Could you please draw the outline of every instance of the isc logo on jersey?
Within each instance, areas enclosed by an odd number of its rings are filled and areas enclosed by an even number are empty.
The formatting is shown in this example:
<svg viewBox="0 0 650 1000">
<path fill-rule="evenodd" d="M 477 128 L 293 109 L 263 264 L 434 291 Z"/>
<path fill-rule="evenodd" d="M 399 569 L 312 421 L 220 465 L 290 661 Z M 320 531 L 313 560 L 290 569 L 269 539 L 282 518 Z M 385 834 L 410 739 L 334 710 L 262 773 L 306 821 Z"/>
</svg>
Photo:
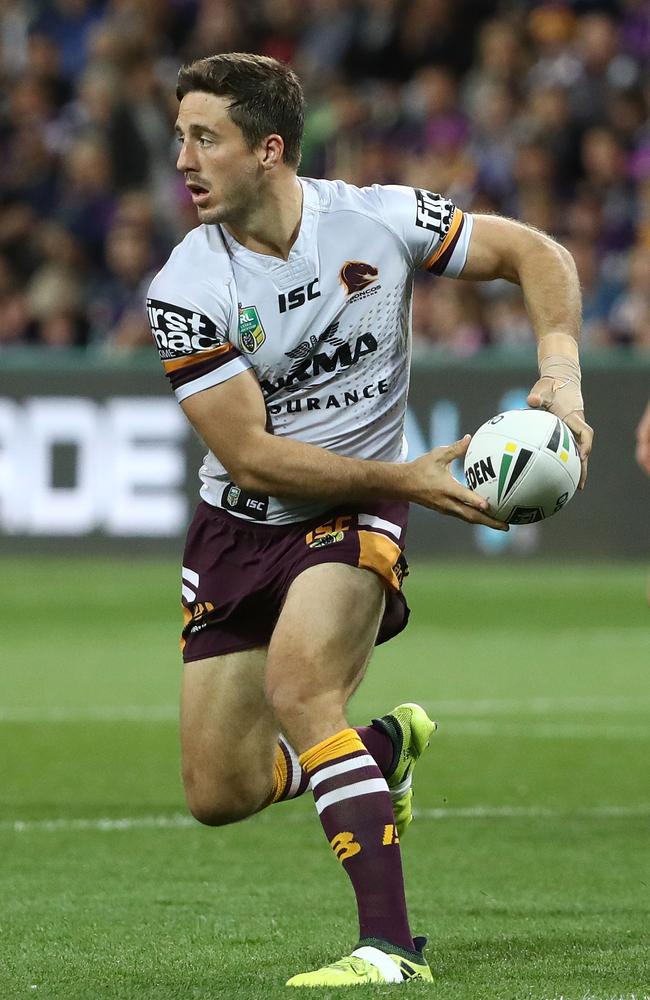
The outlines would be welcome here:
<svg viewBox="0 0 650 1000">
<path fill-rule="evenodd" d="M 147 312 L 153 336 L 157 344 L 161 358 L 167 360 L 217 347 L 226 342 L 224 337 L 219 335 L 213 321 L 201 313 L 155 299 L 147 299 Z"/>
</svg>

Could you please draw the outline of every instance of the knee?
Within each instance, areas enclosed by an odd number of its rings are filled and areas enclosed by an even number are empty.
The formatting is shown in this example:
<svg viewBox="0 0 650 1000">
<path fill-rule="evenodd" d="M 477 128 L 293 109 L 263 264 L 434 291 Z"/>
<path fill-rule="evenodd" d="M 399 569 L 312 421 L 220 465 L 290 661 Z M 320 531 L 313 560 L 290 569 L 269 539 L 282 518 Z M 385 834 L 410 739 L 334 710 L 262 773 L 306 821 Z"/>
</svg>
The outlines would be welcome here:
<svg viewBox="0 0 650 1000">
<path fill-rule="evenodd" d="M 186 801 L 191 814 L 201 824 L 214 827 L 228 825 L 245 819 L 257 812 L 264 803 L 264 795 L 257 794 L 251 789 L 244 787 L 237 787 L 225 782 L 197 780 L 196 776 L 185 772 L 183 776 Z"/>
<path fill-rule="evenodd" d="M 312 745 L 324 737 L 322 732 L 329 733 L 335 732 L 341 727 L 347 698 L 347 691 L 334 687 L 319 691 L 313 683 L 307 683 L 303 678 L 276 676 L 270 675 L 267 679 L 266 694 L 280 728 L 295 747 L 302 744 Z M 306 677 L 313 676 L 310 672 L 306 672 Z"/>
<path fill-rule="evenodd" d="M 312 685 L 306 684 L 302 678 L 296 677 L 289 678 L 270 674 L 267 678 L 266 685 L 266 694 L 268 702 L 272 708 L 275 716 L 282 728 L 298 717 L 311 714 L 313 702 L 319 698 Z"/>
<path fill-rule="evenodd" d="M 251 815 L 254 810 L 249 811 L 243 808 L 239 808 L 234 804 L 217 802 L 198 799 L 186 796 L 188 807 L 193 817 L 200 823 L 207 826 L 218 827 L 241 821 Z"/>
</svg>

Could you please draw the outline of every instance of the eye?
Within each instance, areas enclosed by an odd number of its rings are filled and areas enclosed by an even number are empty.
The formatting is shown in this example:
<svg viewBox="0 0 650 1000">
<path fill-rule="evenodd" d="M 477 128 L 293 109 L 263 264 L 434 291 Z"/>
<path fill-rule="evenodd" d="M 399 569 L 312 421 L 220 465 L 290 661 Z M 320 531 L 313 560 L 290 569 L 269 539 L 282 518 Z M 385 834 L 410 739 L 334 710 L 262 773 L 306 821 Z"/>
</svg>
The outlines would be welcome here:
<svg viewBox="0 0 650 1000">
<path fill-rule="evenodd" d="M 198 142 L 199 146 L 204 147 L 209 146 L 212 142 L 210 137 L 203 135 L 198 138 Z"/>
</svg>

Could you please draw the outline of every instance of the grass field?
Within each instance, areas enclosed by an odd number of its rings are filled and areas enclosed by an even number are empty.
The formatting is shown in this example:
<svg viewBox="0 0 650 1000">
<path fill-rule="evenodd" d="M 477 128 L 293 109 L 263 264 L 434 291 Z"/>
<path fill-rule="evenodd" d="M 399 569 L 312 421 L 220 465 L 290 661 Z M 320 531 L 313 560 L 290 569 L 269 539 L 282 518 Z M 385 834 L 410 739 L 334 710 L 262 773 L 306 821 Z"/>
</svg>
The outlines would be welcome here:
<svg viewBox="0 0 650 1000">
<path fill-rule="evenodd" d="M 354 944 L 356 929 L 351 888 L 325 841 L 309 798 L 273 807 L 249 822 L 219 830 L 201 828 L 185 814 L 178 770 L 176 703 L 178 682 L 176 566 L 169 562 L 4 561 L 2 580 L 2 778 L 0 789 L 0 998 L 17 998 L 285 998 L 287 976 L 340 956 Z M 481 564 L 418 566 L 407 583 L 413 619 L 405 635 L 377 651 L 369 676 L 352 705 L 351 722 L 362 722 L 404 700 L 422 700 L 441 725 L 416 778 L 418 819 L 402 842 L 413 930 L 430 935 L 429 957 L 437 980 L 432 988 L 408 985 L 408 994 L 463 1000 L 650 997 L 650 622 L 644 567 L 518 565 Z M 359 988 L 354 997 L 393 995 L 394 988 Z M 314 990 L 315 1000 L 340 993 Z"/>
</svg>

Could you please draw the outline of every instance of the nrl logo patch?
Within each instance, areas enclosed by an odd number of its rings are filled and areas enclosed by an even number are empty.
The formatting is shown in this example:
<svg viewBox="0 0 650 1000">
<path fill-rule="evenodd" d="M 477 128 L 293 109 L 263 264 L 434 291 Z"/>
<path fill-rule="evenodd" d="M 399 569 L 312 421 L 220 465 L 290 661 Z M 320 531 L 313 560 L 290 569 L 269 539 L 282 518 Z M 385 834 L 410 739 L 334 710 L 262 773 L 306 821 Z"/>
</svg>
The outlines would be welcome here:
<svg viewBox="0 0 650 1000">
<path fill-rule="evenodd" d="M 249 355 L 254 354 L 262 345 L 266 339 L 266 335 L 260 319 L 256 306 L 240 307 L 239 312 L 239 344 L 242 351 Z"/>
<path fill-rule="evenodd" d="M 228 506 L 232 507 L 236 507 L 238 502 L 241 495 L 241 490 L 238 486 L 233 486 L 228 490 L 225 501 Z"/>
</svg>

